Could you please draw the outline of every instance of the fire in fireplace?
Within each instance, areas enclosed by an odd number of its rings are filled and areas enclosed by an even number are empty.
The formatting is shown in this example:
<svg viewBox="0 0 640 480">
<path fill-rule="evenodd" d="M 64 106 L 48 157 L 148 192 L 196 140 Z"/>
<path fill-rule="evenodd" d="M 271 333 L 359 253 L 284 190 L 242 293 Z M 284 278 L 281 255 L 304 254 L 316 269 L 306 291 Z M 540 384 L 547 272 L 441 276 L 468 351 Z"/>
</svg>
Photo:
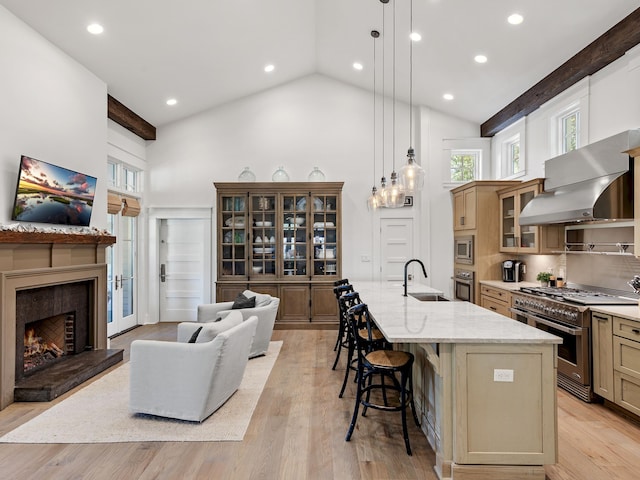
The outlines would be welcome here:
<svg viewBox="0 0 640 480">
<path fill-rule="evenodd" d="M 75 315 L 72 313 L 58 315 L 26 324 L 24 336 L 24 373 L 27 374 L 44 367 L 68 354 L 73 354 L 74 342 L 74 331 Z"/>
</svg>

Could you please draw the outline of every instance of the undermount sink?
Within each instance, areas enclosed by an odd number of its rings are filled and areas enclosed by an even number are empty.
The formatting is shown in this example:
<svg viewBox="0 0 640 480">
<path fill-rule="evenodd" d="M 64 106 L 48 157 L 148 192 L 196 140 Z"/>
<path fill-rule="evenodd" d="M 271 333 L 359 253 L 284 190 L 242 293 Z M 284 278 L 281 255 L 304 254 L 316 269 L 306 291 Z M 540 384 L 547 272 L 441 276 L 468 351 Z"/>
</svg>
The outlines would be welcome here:
<svg viewBox="0 0 640 480">
<path fill-rule="evenodd" d="M 418 292 L 414 293 L 409 293 L 407 294 L 421 301 L 449 301 L 448 299 L 440 295 L 425 293 L 421 293 Z"/>
</svg>

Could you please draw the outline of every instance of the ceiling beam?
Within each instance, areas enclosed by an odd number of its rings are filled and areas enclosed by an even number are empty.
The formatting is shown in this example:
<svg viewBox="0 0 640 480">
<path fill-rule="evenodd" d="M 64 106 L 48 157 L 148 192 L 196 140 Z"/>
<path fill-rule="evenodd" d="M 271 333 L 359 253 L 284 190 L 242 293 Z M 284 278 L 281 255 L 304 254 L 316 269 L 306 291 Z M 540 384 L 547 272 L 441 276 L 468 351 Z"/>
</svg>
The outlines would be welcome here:
<svg viewBox="0 0 640 480">
<path fill-rule="evenodd" d="M 156 128 L 110 95 L 108 95 L 108 118 L 119 124 L 145 140 L 156 140 Z"/>
<path fill-rule="evenodd" d="M 486 121 L 481 124 L 481 137 L 491 137 L 514 122 L 532 112 L 568 88 L 584 78 L 593 74 L 622 56 L 632 48 L 640 43 L 640 7 L 547 76 Z"/>
</svg>

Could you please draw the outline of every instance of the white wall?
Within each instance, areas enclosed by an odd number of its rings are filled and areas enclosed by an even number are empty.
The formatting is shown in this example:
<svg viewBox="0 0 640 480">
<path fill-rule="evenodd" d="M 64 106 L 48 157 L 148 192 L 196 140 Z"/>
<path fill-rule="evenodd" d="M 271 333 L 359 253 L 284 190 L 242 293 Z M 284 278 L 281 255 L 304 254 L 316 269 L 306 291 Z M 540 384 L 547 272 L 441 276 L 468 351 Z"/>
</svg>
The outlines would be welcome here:
<svg viewBox="0 0 640 480">
<path fill-rule="evenodd" d="M 0 170 L 2 178 L 0 200 L 0 223 L 10 223 L 19 167 L 20 155 L 24 154 L 32 157 L 93 176 L 98 178 L 91 225 L 100 228 L 106 228 L 106 205 L 107 91 L 105 83 L 51 44 L 0 5 L 0 63 L 2 70 L 0 77 L 0 90 L 3 102 L 0 111 L 0 130 L 2 137 L 0 144 Z"/>
<path fill-rule="evenodd" d="M 442 249 L 447 247 L 447 260 L 451 259 L 451 203 L 448 192 L 441 185 L 441 142 L 444 137 L 462 134 L 478 135 L 479 127 L 430 110 L 424 111 L 415 126 L 423 125 L 422 135 L 415 136 L 417 155 L 429 175 L 435 170 L 436 178 L 428 178 L 429 194 L 421 196 L 413 208 L 373 213 L 367 211 L 366 202 L 374 182 L 379 185 L 382 170 L 381 141 L 376 144 L 378 152 L 375 175 L 373 170 L 373 97 L 371 93 L 319 75 L 313 75 L 157 129 L 159 138 L 148 146 L 149 182 L 144 201 L 148 207 L 191 207 L 214 206 L 215 200 L 214 181 L 236 181 L 244 166 L 250 166 L 259 181 L 269 181 L 279 165 L 283 165 L 293 181 L 305 181 L 313 166 L 318 166 L 325 173 L 327 181 L 344 181 L 343 200 L 343 274 L 351 278 L 371 278 L 378 270 L 378 223 L 380 215 L 413 216 L 422 236 L 416 244 L 416 255 L 427 261 L 432 251 L 439 261 L 430 270 L 431 282 L 445 269 L 450 272 L 451 262 L 442 260 Z M 396 107 L 396 171 L 405 163 L 409 139 L 408 131 L 409 117 L 408 105 L 397 102 Z M 387 100 L 385 111 L 385 173 L 389 181 L 393 162 L 392 102 Z M 381 100 L 377 105 L 378 139 L 381 135 Z M 436 250 L 428 238 L 432 224 L 438 225 L 434 230 Z M 436 203 L 431 211 L 430 195 L 435 195 Z M 362 255 L 371 257 L 371 262 L 362 262 Z"/>
</svg>

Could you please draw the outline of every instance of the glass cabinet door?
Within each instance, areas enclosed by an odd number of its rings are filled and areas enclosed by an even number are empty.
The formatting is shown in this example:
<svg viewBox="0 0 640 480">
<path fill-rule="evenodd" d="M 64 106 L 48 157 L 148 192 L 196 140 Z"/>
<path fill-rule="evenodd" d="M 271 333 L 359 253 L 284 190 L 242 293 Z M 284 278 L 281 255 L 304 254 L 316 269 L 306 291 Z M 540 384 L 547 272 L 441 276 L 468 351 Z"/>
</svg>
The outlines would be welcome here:
<svg viewBox="0 0 640 480">
<path fill-rule="evenodd" d="M 308 275 L 307 269 L 308 253 L 307 242 L 308 238 L 307 221 L 307 209 L 308 195 L 282 195 L 282 201 L 283 205 L 282 212 L 283 252 L 282 261 L 283 275 L 288 276 L 295 276 Z"/>
<path fill-rule="evenodd" d="M 313 221 L 312 227 L 313 229 L 313 276 L 326 276 L 337 275 L 338 254 L 337 219 L 337 197 L 334 195 L 324 195 L 314 194 L 312 197 L 311 214 Z"/>
<path fill-rule="evenodd" d="M 502 215 L 501 222 L 501 247 L 504 249 L 514 249 L 517 247 L 516 226 L 516 195 L 510 195 L 501 197 L 501 211 Z"/>
<path fill-rule="evenodd" d="M 535 250 L 537 246 L 537 236 L 538 228 L 535 226 L 519 226 L 519 247 L 526 249 L 531 249 Z M 526 190 L 520 191 L 518 197 L 519 201 L 518 208 L 518 216 L 524 208 L 536 195 L 536 189 L 531 188 Z"/>
<path fill-rule="evenodd" d="M 247 198 L 246 194 L 240 194 L 236 195 L 224 196 L 221 199 L 222 232 L 220 257 L 221 259 L 221 276 L 246 276 L 248 272 L 247 265 L 247 252 L 246 248 L 247 234 Z"/>
<path fill-rule="evenodd" d="M 250 218 L 252 234 L 250 255 L 251 261 L 251 275 L 259 277 L 272 275 L 276 275 L 276 262 L 275 260 L 277 248 L 276 227 L 276 199 L 275 195 L 252 195 L 250 198 Z"/>
</svg>

